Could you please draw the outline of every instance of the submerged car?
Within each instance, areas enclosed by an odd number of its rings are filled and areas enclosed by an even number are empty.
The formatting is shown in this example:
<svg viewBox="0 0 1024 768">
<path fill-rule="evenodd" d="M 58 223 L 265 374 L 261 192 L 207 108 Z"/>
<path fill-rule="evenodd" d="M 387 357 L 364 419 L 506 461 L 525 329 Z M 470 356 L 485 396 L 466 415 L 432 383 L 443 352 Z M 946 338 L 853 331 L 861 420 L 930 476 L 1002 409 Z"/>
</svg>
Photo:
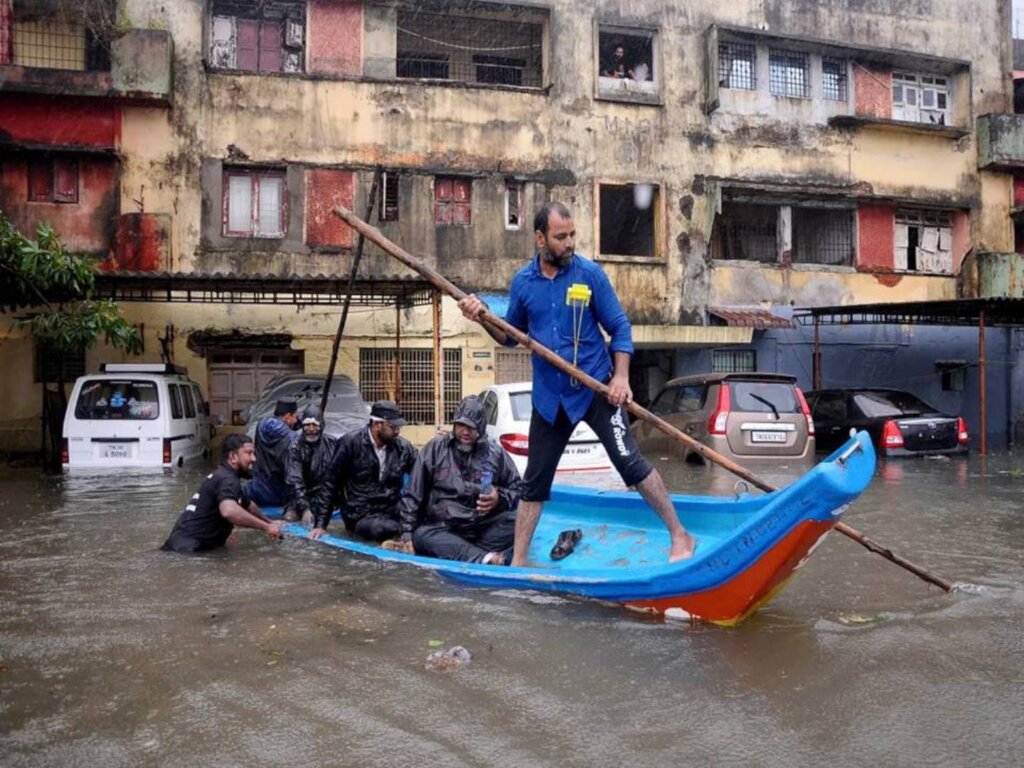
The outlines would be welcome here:
<svg viewBox="0 0 1024 768">
<path fill-rule="evenodd" d="M 942 413 L 913 394 L 902 390 L 882 388 L 814 390 L 808 393 L 808 399 L 817 428 L 819 449 L 831 451 L 846 441 L 851 429 L 868 431 L 879 454 L 889 456 L 906 456 L 932 454 L 955 454 L 968 452 L 969 436 L 965 421 L 962 417 Z"/>
<path fill-rule="evenodd" d="M 278 399 L 290 399 L 295 401 L 300 415 L 308 405 L 320 405 L 326 376 L 302 375 L 289 377 L 285 380 L 271 381 L 250 408 L 245 432 L 251 436 L 255 435 L 256 426 L 262 418 L 272 415 Z M 369 419 L 370 405 L 366 403 L 354 381 L 349 376 L 336 374 L 332 379 L 327 405 L 323 415 L 324 423 L 324 433 L 337 438 L 349 431 L 365 426 Z"/>
<path fill-rule="evenodd" d="M 481 392 L 480 397 L 484 404 L 488 435 L 499 442 L 510 455 L 522 476 L 525 472 L 529 450 L 529 427 L 532 414 L 532 382 L 515 383 L 489 386 Z M 611 470 L 612 465 L 607 453 L 595 433 L 582 421 L 574 430 L 555 471 L 559 473 Z"/>
<path fill-rule="evenodd" d="M 694 375 L 670 380 L 661 389 L 648 409 L 702 444 L 733 460 L 765 459 L 812 462 L 815 451 L 815 426 L 806 401 L 793 376 L 773 373 L 718 373 Z M 646 422 L 636 421 L 631 428 L 644 452 L 682 453 L 683 460 L 698 463 L 705 461 L 698 451 L 682 445 Z"/>
</svg>

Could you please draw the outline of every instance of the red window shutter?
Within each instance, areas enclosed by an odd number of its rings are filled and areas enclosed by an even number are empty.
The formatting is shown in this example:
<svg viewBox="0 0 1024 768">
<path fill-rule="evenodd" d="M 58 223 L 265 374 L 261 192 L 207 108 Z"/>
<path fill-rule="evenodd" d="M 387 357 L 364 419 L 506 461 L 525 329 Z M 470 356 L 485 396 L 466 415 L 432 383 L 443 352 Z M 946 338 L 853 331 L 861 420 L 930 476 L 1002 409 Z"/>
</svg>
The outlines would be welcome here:
<svg viewBox="0 0 1024 768">
<path fill-rule="evenodd" d="M 259 26 L 257 20 L 237 19 L 236 69 L 247 71 L 257 71 L 258 55 L 258 42 Z"/>
<path fill-rule="evenodd" d="M 454 195 L 454 201 L 461 203 L 468 203 L 471 198 L 471 181 L 466 179 L 453 179 Z"/>
<path fill-rule="evenodd" d="M 448 225 L 452 224 L 452 204 L 443 202 L 435 202 L 434 211 L 434 220 L 436 225 Z"/>
<path fill-rule="evenodd" d="M 436 178 L 434 190 L 436 202 L 445 202 L 453 200 L 452 180 L 448 178 Z"/>
<path fill-rule="evenodd" d="M 452 223 L 456 225 L 465 225 L 467 226 L 471 224 L 471 207 L 469 204 L 457 203 L 453 205 L 454 211 L 453 209 Z"/>
<path fill-rule="evenodd" d="M 280 72 L 282 68 L 282 36 L 283 32 L 281 23 L 268 23 L 264 22 L 260 29 L 259 54 L 259 72 Z"/>
<path fill-rule="evenodd" d="M 65 157 L 54 159 L 54 182 L 53 198 L 55 202 L 72 203 L 77 203 L 79 198 L 79 163 L 77 157 Z"/>
<path fill-rule="evenodd" d="M 34 202 L 50 202 L 52 198 L 53 163 L 49 160 L 43 159 L 33 159 L 28 161 L 28 200 Z"/>
</svg>

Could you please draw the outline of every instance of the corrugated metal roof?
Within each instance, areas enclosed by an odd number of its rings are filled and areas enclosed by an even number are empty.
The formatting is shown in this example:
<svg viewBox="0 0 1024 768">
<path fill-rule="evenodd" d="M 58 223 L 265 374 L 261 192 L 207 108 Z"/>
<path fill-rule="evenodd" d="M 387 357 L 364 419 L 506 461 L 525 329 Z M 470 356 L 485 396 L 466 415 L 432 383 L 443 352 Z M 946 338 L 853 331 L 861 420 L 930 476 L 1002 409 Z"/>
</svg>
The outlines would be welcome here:
<svg viewBox="0 0 1024 768">
<path fill-rule="evenodd" d="M 786 328 L 792 328 L 793 324 L 791 320 L 775 315 L 768 310 L 760 309 L 728 308 L 713 307 L 708 309 L 709 314 L 722 320 L 727 326 L 749 327 L 757 329 Z"/>
<path fill-rule="evenodd" d="M 818 322 L 824 325 L 857 325 L 880 324 L 961 326 L 979 326 L 983 313 L 986 326 L 1024 326 L 1024 298 L 995 297 L 942 300 L 934 301 L 877 303 L 841 306 L 808 307 L 795 310 L 797 321 L 806 326 Z"/>
</svg>

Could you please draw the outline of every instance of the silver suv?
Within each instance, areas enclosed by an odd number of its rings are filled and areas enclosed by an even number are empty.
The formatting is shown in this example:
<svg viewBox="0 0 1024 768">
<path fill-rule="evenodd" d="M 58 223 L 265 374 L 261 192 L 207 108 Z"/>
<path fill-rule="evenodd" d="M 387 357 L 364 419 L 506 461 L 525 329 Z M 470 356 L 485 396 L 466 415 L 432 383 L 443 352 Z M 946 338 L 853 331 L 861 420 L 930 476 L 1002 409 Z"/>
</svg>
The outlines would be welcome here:
<svg viewBox="0 0 1024 768">
<path fill-rule="evenodd" d="M 650 410 L 687 434 L 716 451 L 737 461 L 753 459 L 781 459 L 813 462 L 815 450 L 814 424 L 805 399 L 793 376 L 767 373 L 698 374 L 674 379 L 665 384 L 651 405 Z M 701 456 L 645 422 L 637 421 L 631 427 L 644 452 L 681 453 L 684 460 L 701 462 Z"/>
</svg>

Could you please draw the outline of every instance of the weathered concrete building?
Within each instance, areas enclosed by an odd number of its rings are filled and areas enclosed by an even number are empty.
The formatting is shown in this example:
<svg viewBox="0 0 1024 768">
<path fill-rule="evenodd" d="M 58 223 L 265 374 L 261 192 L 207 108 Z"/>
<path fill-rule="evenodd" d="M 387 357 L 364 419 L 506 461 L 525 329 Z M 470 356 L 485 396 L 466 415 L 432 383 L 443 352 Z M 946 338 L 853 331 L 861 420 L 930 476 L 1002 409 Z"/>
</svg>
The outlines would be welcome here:
<svg viewBox="0 0 1024 768">
<path fill-rule="evenodd" d="M 372 224 L 466 288 L 500 296 L 531 250 L 531 212 L 543 199 L 562 199 L 574 208 L 581 251 L 601 262 L 620 292 L 636 330 L 635 386 L 642 401 L 667 376 L 697 367 L 787 369 L 800 354 L 765 354 L 767 347 L 804 343 L 788 320 L 792 307 L 955 297 L 979 289 L 987 260 L 1015 262 L 1013 169 L 1024 162 L 1013 105 L 1011 7 L 1005 0 L 827 1 L 551 2 L 291 0 L 119 1 L 128 32 L 111 47 L 110 69 L 95 86 L 84 55 L 70 75 L 32 57 L 30 39 L 52 47 L 56 26 L 39 27 L 21 0 L 0 0 L 0 138 L 23 153 L 75 150 L 84 180 L 93 144 L 44 132 L 39 92 L 117 112 L 116 131 L 95 141 L 110 154 L 107 193 L 71 201 L 35 201 L 29 167 L 5 149 L 0 206 L 22 226 L 47 216 L 118 269 L 237 275 L 342 275 L 350 269 L 355 238 L 329 211 L 337 203 L 372 212 Z M 228 419 L 271 371 L 324 369 L 337 310 L 153 303 L 125 305 L 130 316 L 146 328 L 148 358 L 166 348 L 210 386 L 215 409 Z M 372 398 L 395 390 L 382 355 L 402 355 L 406 396 L 433 399 L 431 316 L 425 309 L 359 311 L 351 322 L 340 365 Z M 523 375 L 523 357 L 499 351 L 444 302 L 445 399 Z M 395 262 L 368 246 L 360 274 L 378 278 L 409 278 Z M 165 89 L 118 83 L 136 69 L 159 74 Z M 7 337 L 3 353 L 29 365 L 34 353 L 27 341 Z M 384 171 L 377 196 L 367 199 L 376 170 Z M 18 396 L 22 383 L 4 383 L 0 395 Z M 77 127 L 103 123 L 82 113 Z M 415 418 L 430 423 L 433 411 L 423 407 Z M 90 365 L 107 355 L 96 349 L 85 358 Z"/>
</svg>

